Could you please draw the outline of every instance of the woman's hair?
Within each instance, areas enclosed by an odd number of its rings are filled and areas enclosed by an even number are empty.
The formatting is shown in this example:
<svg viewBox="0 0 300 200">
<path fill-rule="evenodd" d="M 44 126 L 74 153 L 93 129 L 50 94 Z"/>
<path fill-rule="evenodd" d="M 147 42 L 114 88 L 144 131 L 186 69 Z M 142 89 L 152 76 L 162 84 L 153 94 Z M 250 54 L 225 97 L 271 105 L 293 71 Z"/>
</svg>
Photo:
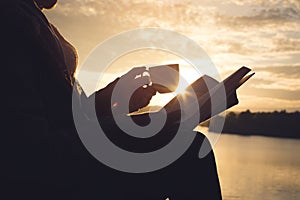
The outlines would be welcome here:
<svg viewBox="0 0 300 200">
<path fill-rule="evenodd" d="M 57 1 L 58 0 L 34 0 L 40 9 L 50 9 L 52 8 L 56 5 Z"/>
</svg>

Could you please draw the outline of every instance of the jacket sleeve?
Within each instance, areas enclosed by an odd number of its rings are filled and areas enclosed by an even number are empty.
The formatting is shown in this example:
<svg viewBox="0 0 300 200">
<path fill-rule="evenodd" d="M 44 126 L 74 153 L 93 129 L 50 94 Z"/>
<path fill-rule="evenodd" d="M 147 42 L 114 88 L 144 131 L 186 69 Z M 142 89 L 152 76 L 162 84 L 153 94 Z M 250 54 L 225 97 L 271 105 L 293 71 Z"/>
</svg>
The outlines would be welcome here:
<svg viewBox="0 0 300 200">
<path fill-rule="evenodd" d="M 58 71 L 53 67 L 57 67 L 51 62 L 47 62 L 41 55 L 41 52 L 45 50 L 38 45 L 40 26 L 45 26 L 45 24 L 38 23 L 36 18 L 28 9 L 28 5 L 21 1 L 17 0 L 7 1 L 2 2 L 0 9 L 0 21 L 3 28 L 0 33 L 2 41 L 1 48 L 1 72 L 3 76 L 1 78 L 1 103 L 2 107 L 1 124 L 0 156 L 2 160 L 0 174 L 1 179 L 4 177 L 15 180 L 28 180 L 28 186 L 32 183 L 45 182 L 52 180 L 56 178 L 71 175 L 71 171 L 78 165 L 73 164 L 77 162 L 80 154 L 88 155 L 82 146 L 72 123 L 72 114 L 71 110 L 72 100 L 72 85 L 60 77 L 55 76 Z"/>
</svg>

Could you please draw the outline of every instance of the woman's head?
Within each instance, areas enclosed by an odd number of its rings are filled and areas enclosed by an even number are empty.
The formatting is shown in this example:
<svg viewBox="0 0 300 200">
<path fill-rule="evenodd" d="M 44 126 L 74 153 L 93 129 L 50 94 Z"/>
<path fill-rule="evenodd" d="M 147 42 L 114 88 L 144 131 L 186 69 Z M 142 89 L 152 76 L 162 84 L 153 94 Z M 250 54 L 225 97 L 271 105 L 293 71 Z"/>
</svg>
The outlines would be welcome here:
<svg viewBox="0 0 300 200">
<path fill-rule="evenodd" d="M 57 1 L 58 0 L 35 0 L 36 3 L 40 9 L 50 9 L 54 7 L 56 5 Z"/>
</svg>

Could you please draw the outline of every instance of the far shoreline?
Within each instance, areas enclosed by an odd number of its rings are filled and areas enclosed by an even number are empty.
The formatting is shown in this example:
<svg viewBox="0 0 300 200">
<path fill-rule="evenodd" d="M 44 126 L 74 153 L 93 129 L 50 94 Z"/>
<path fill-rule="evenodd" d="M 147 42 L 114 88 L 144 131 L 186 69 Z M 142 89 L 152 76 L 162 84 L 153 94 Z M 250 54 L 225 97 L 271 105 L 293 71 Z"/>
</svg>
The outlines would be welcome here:
<svg viewBox="0 0 300 200">
<path fill-rule="evenodd" d="M 284 110 L 280 111 L 268 112 L 252 112 L 249 110 L 242 112 L 230 112 L 226 115 L 224 125 L 222 130 L 222 134 L 233 134 L 243 136 L 258 136 L 271 137 L 293 139 L 300 139 L 300 111 L 291 112 L 287 112 Z M 200 126 L 209 127 L 209 132 L 218 132 L 214 125 L 215 123 L 219 123 L 222 116 L 216 116 L 211 119 L 201 124 Z"/>
</svg>

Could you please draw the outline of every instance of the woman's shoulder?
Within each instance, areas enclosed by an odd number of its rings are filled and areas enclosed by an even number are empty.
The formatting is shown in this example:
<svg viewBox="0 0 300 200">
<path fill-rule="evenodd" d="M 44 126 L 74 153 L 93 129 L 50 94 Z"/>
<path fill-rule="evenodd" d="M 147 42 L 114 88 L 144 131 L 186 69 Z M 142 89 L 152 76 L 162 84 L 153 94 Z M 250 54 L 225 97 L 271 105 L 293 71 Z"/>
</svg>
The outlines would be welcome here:
<svg viewBox="0 0 300 200">
<path fill-rule="evenodd" d="M 41 25 L 39 18 L 36 13 L 40 12 L 39 11 L 36 6 L 32 0 L 4 0 L 4 2 L 1 2 L 0 13 L 0 18 L 2 26 L 3 27 L 1 31 L 3 33 L 7 33 L 12 36 L 16 35 L 19 37 L 23 37 L 23 36 L 27 37 L 31 37 L 35 36 L 40 33 L 39 32 L 39 28 Z"/>
</svg>

